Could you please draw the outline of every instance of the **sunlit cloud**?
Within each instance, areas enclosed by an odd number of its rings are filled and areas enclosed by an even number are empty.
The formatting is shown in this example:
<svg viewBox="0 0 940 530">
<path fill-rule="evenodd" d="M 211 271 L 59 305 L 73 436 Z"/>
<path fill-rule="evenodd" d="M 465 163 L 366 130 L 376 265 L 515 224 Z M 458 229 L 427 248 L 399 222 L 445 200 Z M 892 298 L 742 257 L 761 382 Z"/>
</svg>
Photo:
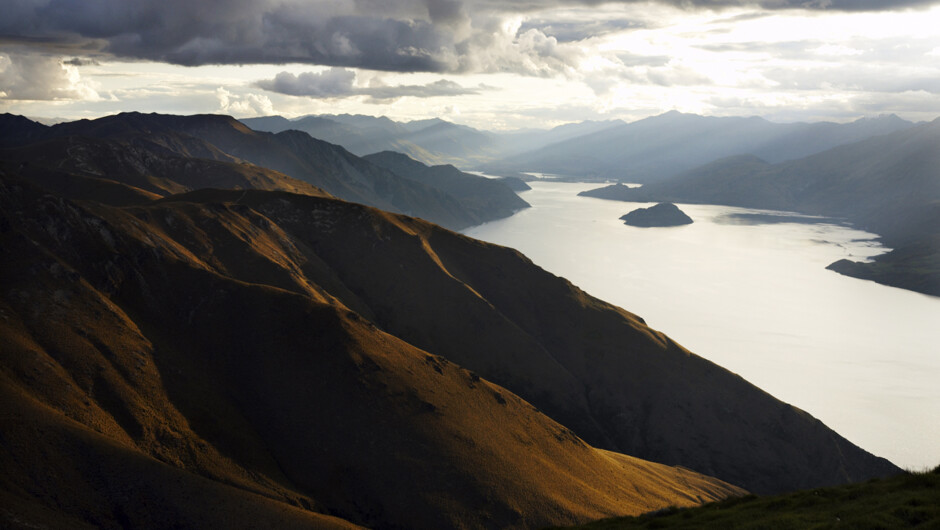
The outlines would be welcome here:
<svg viewBox="0 0 940 530">
<path fill-rule="evenodd" d="M 100 99 L 93 83 L 82 78 L 74 62 L 64 61 L 57 57 L 36 53 L 14 53 L 0 53 L 0 90 L 4 99 L 25 100 L 73 100 L 92 101 Z"/>
</svg>

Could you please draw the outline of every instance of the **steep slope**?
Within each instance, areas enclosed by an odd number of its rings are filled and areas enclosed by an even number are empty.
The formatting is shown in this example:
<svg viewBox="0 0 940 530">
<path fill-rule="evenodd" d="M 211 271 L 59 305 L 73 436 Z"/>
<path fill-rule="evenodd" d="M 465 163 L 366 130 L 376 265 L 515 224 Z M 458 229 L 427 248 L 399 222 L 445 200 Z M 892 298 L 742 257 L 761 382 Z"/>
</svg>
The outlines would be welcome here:
<svg viewBox="0 0 940 530">
<path fill-rule="evenodd" d="M 500 156 L 500 145 L 493 135 L 438 119 L 422 120 L 403 123 L 396 122 L 386 117 L 376 117 L 360 115 L 324 115 L 320 116 L 307 116 L 292 120 L 275 116 L 244 119 L 243 123 L 257 130 L 279 132 L 292 129 L 306 132 L 316 138 L 340 145 L 359 156 L 385 151 L 400 152 L 428 164 L 452 164 L 468 166 Z"/>
<path fill-rule="evenodd" d="M 347 309 L 364 304 L 320 255 L 318 233 L 332 234 L 354 218 L 354 230 L 387 234 L 386 244 L 399 245 L 401 230 L 433 225 L 333 199 L 276 192 L 204 190 L 135 207 L 115 208 L 96 202 L 72 203 L 44 192 L 17 178 L 0 175 L 0 384 L 3 436 L 0 440 L 0 503 L 8 521 L 68 526 L 349 527 L 346 521 L 373 527 L 532 528 L 646 511 L 671 504 L 689 505 L 741 492 L 732 486 L 691 472 L 595 449 L 518 397 L 459 366 L 377 329 L 364 315 Z M 426 242 L 406 234 L 403 253 L 424 249 Z M 368 252 L 375 239 L 347 239 L 343 245 Z M 391 278 L 399 272 L 373 268 L 374 275 Z"/>
<path fill-rule="evenodd" d="M 940 119 L 893 133 L 842 146 L 798 160 L 771 165 L 753 156 L 733 157 L 717 161 L 662 182 L 650 184 L 638 189 L 614 186 L 582 193 L 583 195 L 620 200 L 690 202 L 797 211 L 810 214 L 846 218 L 858 226 L 881 235 L 887 245 L 897 249 L 895 253 L 876 259 L 875 264 L 839 264 L 837 271 L 931 294 L 940 294 L 940 247 L 937 242 L 940 231 Z"/>
<path fill-rule="evenodd" d="M 450 196 L 416 182 L 401 178 L 360 158 L 337 146 L 318 140 L 298 131 L 286 131 L 276 135 L 253 131 L 230 117 L 213 115 L 180 116 L 132 113 L 124 113 L 91 121 L 85 120 L 59 124 L 47 129 L 45 138 L 79 136 L 120 141 L 130 139 L 139 142 L 158 143 L 171 154 L 229 162 L 247 162 L 279 172 L 317 187 L 343 199 L 364 203 L 385 209 L 418 216 L 454 229 L 463 228 L 474 224 L 473 217 Z"/>
<path fill-rule="evenodd" d="M 475 241 L 423 222 L 360 208 L 340 208 L 330 199 L 296 197 L 275 200 L 273 194 L 228 194 L 229 198 L 258 211 L 310 247 L 349 292 L 336 297 L 386 331 L 418 347 L 443 356 L 513 391 L 594 445 L 662 463 L 685 466 L 762 493 L 852 481 L 896 471 L 896 467 L 859 449 L 807 414 L 774 399 L 737 376 L 688 352 L 660 333 L 650 329 L 638 317 L 586 295 L 571 284 L 535 266 L 516 251 Z M 197 192 L 173 200 L 207 200 L 204 194 Z"/>
<path fill-rule="evenodd" d="M 133 190 L 138 197 L 134 198 L 105 200 L 111 204 L 125 204 L 146 202 L 156 197 L 208 187 L 235 189 L 258 189 L 287 191 L 304 194 L 321 195 L 325 192 L 306 182 L 291 178 L 281 173 L 244 162 L 216 160 L 189 155 L 186 149 L 173 150 L 151 141 L 144 141 L 140 138 L 118 139 L 97 138 L 85 136 L 64 136 L 41 141 L 17 148 L 0 149 L 0 156 L 6 166 L 17 169 L 19 173 L 69 198 L 86 198 L 73 193 L 90 188 L 82 185 L 73 185 L 80 180 L 93 179 L 101 184 L 127 188 L 123 194 L 113 193 L 117 197 L 129 196 Z M 213 150 L 207 146 L 199 154 Z"/>
<path fill-rule="evenodd" d="M 849 124 L 816 123 L 812 124 L 775 124 L 759 118 L 725 118 L 690 115 L 673 111 L 663 114 L 546 146 L 540 149 L 510 157 L 484 166 L 489 172 L 528 171 L 557 174 L 576 178 L 647 183 L 656 182 L 715 160 L 734 155 L 754 154 L 774 162 L 802 157 L 870 136 L 898 131 L 913 125 L 895 117 L 886 117 L 874 120 L 862 120 Z"/>
<path fill-rule="evenodd" d="M 418 146 L 404 139 L 411 132 L 402 126 L 389 120 L 375 122 L 360 120 L 349 123 L 341 122 L 342 117 L 306 116 L 292 120 L 277 116 L 251 118 L 240 120 L 254 130 L 277 133 L 291 129 L 305 132 L 315 138 L 342 146 L 357 156 L 361 156 L 386 150 L 395 150 L 423 160 L 433 160 L 441 155 L 429 153 Z"/>
<path fill-rule="evenodd" d="M 363 157 L 371 162 L 387 169 L 402 177 L 414 180 L 435 188 L 456 198 L 466 210 L 472 213 L 481 223 L 509 216 L 530 206 L 502 181 L 464 173 L 451 165 L 441 166 L 428 166 L 410 158 L 404 154 L 386 151 Z"/>
</svg>

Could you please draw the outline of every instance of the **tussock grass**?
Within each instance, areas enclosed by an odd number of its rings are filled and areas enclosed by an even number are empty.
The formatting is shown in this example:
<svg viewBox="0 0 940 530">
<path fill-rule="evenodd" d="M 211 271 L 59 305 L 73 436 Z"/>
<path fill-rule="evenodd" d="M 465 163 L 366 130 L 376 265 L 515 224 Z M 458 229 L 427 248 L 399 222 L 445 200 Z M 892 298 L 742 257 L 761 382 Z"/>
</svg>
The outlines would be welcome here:
<svg viewBox="0 0 940 530">
<path fill-rule="evenodd" d="M 578 528 L 594 530 L 630 529 L 638 528 L 649 529 L 690 529 L 711 528 L 753 530 L 821 529 L 838 528 L 866 530 L 905 528 L 940 529 L 940 466 L 930 471 L 909 472 L 887 479 L 878 479 L 838 487 L 814 489 L 773 496 L 748 495 L 689 509 L 671 508 L 635 517 L 614 518 L 595 522 Z"/>
</svg>

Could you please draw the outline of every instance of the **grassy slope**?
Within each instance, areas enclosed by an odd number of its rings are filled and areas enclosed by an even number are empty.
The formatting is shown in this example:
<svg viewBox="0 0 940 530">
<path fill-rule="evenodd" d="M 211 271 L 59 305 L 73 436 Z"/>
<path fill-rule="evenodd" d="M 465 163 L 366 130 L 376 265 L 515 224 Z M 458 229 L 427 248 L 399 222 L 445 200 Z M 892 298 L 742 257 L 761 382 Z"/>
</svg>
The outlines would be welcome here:
<svg viewBox="0 0 940 530">
<path fill-rule="evenodd" d="M 121 527 L 234 527 L 345 526 L 331 514 L 363 525 L 418 528 L 467 527 L 538 527 L 646 511 L 673 504 L 689 505 L 741 492 L 735 487 L 680 469 L 598 451 L 509 391 L 385 333 L 335 300 L 311 278 L 324 275 L 276 224 L 243 205 L 163 201 L 150 206 L 119 209 L 91 203 L 71 203 L 30 188 L 25 182 L 0 177 L 0 439 L 0 516 L 29 525 Z M 327 199 L 337 213 L 365 208 Z"/>
<path fill-rule="evenodd" d="M 237 203 L 273 220 L 323 266 L 305 273 L 315 284 L 344 286 L 345 294 L 331 287 L 326 289 L 346 305 L 390 333 L 426 351 L 441 355 L 516 393 L 596 446 L 667 464 L 687 467 L 763 494 L 845 483 L 898 472 L 893 466 L 858 449 L 807 414 L 778 401 L 738 377 L 693 354 L 647 326 L 637 316 L 590 297 L 566 281 L 541 270 L 516 251 L 472 240 L 423 222 L 329 199 L 275 193 L 204 191 L 166 199 L 159 204 L 170 207 L 173 202 Z"/>
<path fill-rule="evenodd" d="M 692 509 L 671 509 L 641 516 L 605 520 L 578 527 L 593 530 L 648 528 L 698 529 L 703 528 L 772 529 L 839 528 L 870 529 L 913 528 L 940 528 L 940 466 L 930 472 L 905 474 L 885 480 L 874 479 L 867 482 L 837 487 L 801 491 L 777 496 L 760 497 L 751 495 L 710 504 Z"/>
</svg>

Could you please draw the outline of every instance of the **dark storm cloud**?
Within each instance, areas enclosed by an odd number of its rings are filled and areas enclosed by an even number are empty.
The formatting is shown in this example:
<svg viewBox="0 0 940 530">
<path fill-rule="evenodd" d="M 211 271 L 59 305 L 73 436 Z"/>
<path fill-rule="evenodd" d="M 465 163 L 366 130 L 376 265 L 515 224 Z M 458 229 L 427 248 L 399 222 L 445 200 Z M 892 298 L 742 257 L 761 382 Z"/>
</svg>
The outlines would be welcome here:
<svg viewBox="0 0 940 530">
<path fill-rule="evenodd" d="M 356 96 L 367 96 L 375 101 L 385 101 L 407 97 L 425 98 L 468 95 L 477 94 L 486 87 L 467 88 L 449 80 L 441 80 L 425 85 L 376 85 L 364 87 L 355 86 L 356 72 L 347 69 L 335 67 L 322 72 L 308 72 L 297 75 L 287 72 L 281 72 L 272 79 L 259 81 L 255 85 L 269 91 L 288 95 L 318 98 L 340 98 Z"/>
<path fill-rule="evenodd" d="M 184 65 L 282 63 L 292 62 L 406 72 L 517 71 L 524 73 L 558 71 L 565 65 L 545 61 L 523 47 L 506 46 L 505 40 L 489 39 L 495 22 L 511 12 L 539 12 L 537 24 L 530 22 L 518 31 L 518 37 L 534 31 L 561 44 L 632 27 L 629 20 L 574 22 L 548 14 L 547 9 L 636 3 L 632 0 L 605 2 L 586 0 L 537 0 L 510 2 L 480 0 L 5 0 L 0 25 L 0 41 L 45 48 L 82 46 L 124 58 L 152 60 Z M 934 4 L 935 0 L 681 0 L 660 0 L 660 3 L 691 9 L 749 5 L 772 9 L 802 8 L 823 11 L 881 11 Z"/>
<path fill-rule="evenodd" d="M 301 62 L 305 63 L 360 67 L 396 71 L 442 71 L 455 69 L 453 34 L 443 27 L 460 14 L 460 6 L 444 0 L 430 0 L 423 10 L 425 18 L 398 19 L 357 12 L 352 2 L 286 2 L 235 0 L 72 0 L 30 1 L 16 0 L 0 20 L 0 34 L 6 41 L 47 45 L 95 41 L 102 50 L 118 57 L 153 60 L 185 65 Z"/>
<path fill-rule="evenodd" d="M 72 66 L 82 66 L 97 65 L 101 64 L 97 60 L 93 59 L 85 58 L 75 57 L 70 59 L 62 61 L 62 64 Z"/>
</svg>

